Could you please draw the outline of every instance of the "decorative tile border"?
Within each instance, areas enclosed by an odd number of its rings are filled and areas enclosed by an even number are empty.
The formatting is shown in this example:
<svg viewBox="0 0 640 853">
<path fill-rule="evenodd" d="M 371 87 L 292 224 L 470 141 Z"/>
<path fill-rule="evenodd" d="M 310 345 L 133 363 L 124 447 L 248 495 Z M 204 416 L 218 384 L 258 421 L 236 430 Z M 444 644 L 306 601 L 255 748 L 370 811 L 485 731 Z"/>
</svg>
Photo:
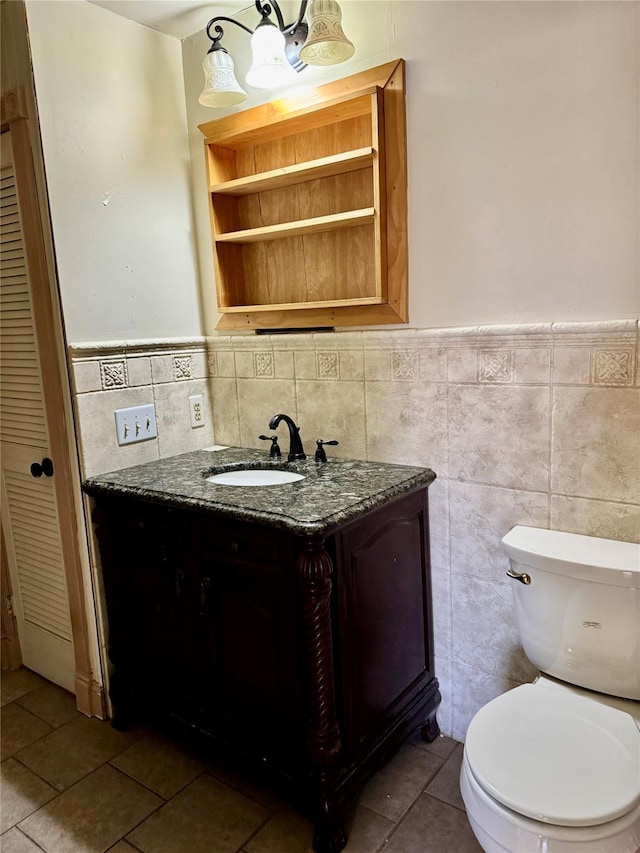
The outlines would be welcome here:
<svg viewBox="0 0 640 853">
<path fill-rule="evenodd" d="M 181 356 L 173 355 L 173 373 L 176 381 L 187 380 L 192 379 L 192 355 Z"/>
<path fill-rule="evenodd" d="M 272 351 L 261 351 L 253 353 L 254 371 L 254 376 L 257 378 L 275 378 L 275 366 L 274 355 Z"/>
<path fill-rule="evenodd" d="M 214 378 L 300 379 L 501 384 L 547 384 L 633 387 L 640 384 L 637 320 L 619 321 L 491 325 L 433 329 L 378 329 L 345 332 L 280 335 L 216 335 L 211 337 L 163 339 L 143 341 L 110 341 L 69 345 L 76 394 L 209 377 Z"/>
<path fill-rule="evenodd" d="M 179 381 L 203 379 L 216 373 L 219 357 L 217 353 L 208 353 L 204 346 L 205 338 L 199 340 L 189 339 L 157 340 L 141 342 L 103 342 L 73 345 L 69 346 L 69 355 L 76 394 L 137 388 L 148 385 L 171 383 Z"/>
<path fill-rule="evenodd" d="M 320 379 L 340 379 L 339 358 L 339 354 L 335 351 L 319 351 L 316 353 L 317 365 L 317 377 Z"/>
<path fill-rule="evenodd" d="M 176 351 L 184 352 L 202 350 L 206 348 L 209 339 L 202 337 L 195 337 L 171 338 L 123 341 L 107 341 L 72 343 L 68 345 L 69 357 L 72 362 L 83 360 L 105 358 L 112 356 L 128 357 L 132 355 L 161 355 Z"/>
<path fill-rule="evenodd" d="M 593 347 L 591 351 L 591 362 L 592 366 L 591 375 L 593 384 L 598 385 L 631 386 L 634 382 L 635 364 L 635 351 L 631 348 L 618 349 Z"/>
<path fill-rule="evenodd" d="M 415 380 L 419 378 L 419 351 L 404 350 L 406 351 L 393 351 L 391 361 L 391 372 L 393 380 Z"/>
<path fill-rule="evenodd" d="M 104 391 L 128 387 L 126 363 L 124 360 L 100 361 L 101 386 Z"/>
<path fill-rule="evenodd" d="M 514 355 L 512 350 L 490 350 L 480 350 L 480 373 L 479 378 L 480 382 L 495 383 L 510 383 L 513 378 L 513 373 Z"/>
</svg>

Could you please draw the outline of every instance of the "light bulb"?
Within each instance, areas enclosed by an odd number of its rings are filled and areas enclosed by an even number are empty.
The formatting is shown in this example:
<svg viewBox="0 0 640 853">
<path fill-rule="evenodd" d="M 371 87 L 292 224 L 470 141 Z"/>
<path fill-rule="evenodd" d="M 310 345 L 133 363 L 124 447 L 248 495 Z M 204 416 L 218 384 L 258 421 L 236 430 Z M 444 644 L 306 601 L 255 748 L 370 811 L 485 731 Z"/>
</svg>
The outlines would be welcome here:
<svg viewBox="0 0 640 853">
<path fill-rule="evenodd" d="M 334 0 L 312 0 L 308 11 L 309 31 L 307 39 L 300 52 L 300 60 L 310 65 L 331 65 L 340 63 L 350 58 L 356 52 L 353 43 L 344 35 L 341 22 L 342 14 L 339 4 Z"/>
<path fill-rule="evenodd" d="M 218 49 L 208 52 L 203 61 L 203 69 L 205 76 L 205 86 L 199 98 L 199 103 L 208 107 L 223 107 L 235 105 L 241 103 L 247 99 L 247 93 L 240 87 L 235 76 L 233 60 L 225 50 Z"/>
<path fill-rule="evenodd" d="M 246 82 L 253 87 L 267 89 L 274 88 L 292 83 L 296 75 L 285 54 L 285 39 L 283 34 L 274 24 L 260 24 L 250 38 L 253 58 L 251 67 L 246 75 Z"/>
</svg>

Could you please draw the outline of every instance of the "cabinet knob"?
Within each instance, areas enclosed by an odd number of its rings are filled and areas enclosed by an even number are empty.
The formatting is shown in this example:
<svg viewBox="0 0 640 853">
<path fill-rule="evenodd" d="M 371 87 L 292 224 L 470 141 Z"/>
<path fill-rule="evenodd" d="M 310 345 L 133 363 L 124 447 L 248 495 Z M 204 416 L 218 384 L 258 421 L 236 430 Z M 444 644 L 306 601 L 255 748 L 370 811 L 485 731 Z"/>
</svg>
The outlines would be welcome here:
<svg viewBox="0 0 640 853">
<path fill-rule="evenodd" d="M 176 590 L 176 598 L 180 598 L 182 591 L 182 586 L 184 579 L 184 574 L 183 570 L 179 569 L 175 572 Z"/>
<path fill-rule="evenodd" d="M 200 608 L 204 608 L 207 602 L 206 591 L 211 585 L 211 580 L 207 576 L 201 580 L 200 587 L 200 593 L 199 600 Z"/>
</svg>

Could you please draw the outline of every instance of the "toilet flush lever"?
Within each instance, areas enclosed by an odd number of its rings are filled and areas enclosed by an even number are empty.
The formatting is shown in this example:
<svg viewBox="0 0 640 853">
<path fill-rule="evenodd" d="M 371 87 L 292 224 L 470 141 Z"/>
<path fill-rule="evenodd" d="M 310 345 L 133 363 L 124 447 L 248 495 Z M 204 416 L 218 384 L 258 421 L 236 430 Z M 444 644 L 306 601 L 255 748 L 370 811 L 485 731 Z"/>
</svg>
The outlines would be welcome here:
<svg viewBox="0 0 640 853">
<path fill-rule="evenodd" d="M 526 585 L 531 584 L 531 576 L 525 572 L 521 573 L 517 573 L 510 568 L 506 573 L 508 577 L 518 580 L 522 583 Z"/>
</svg>

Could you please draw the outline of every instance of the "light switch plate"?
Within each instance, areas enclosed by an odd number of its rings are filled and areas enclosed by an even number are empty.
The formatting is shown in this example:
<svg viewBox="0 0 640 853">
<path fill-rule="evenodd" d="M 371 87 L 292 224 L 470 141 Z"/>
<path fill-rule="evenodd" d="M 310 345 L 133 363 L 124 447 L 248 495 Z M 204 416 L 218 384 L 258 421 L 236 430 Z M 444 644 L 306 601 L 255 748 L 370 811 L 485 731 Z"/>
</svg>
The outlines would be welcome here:
<svg viewBox="0 0 640 853">
<path fill-rule="evenodd" d="M 118 445 L 124 445 L 149 440 L 157 437 L 157 428 L 154 403 L 140 406 L 120 409 L 114 412 L 115 418 Z"/>
</svg>

